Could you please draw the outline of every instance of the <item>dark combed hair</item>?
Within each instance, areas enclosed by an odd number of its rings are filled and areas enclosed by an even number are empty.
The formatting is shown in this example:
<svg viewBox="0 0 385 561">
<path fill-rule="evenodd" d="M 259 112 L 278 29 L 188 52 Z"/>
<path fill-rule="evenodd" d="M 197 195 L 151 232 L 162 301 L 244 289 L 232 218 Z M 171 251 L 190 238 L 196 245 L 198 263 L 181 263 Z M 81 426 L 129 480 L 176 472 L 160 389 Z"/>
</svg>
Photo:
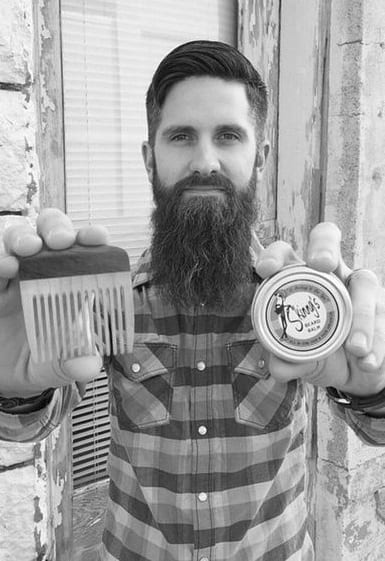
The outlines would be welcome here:
<svg viewBox="0 0 385 561">
<path fill-rule="evenodd" d="M 248 59 L 235 48 L 222 42 L 205 40 L 196 40 L 181 45 L 172 50 L 161 62 L 155 72 L 146 96 L 146 106 L 149 143 L 153 146 L 161 114 L 161 110 L 170 89 L 177 83 L 190 77 L 209 76 L 229 81 L 236 81 L 244 84 L 246 88 L 246 94 L 258 128 L 262 133 L 265 125 L 267 110 L 267 92 L 266 87 L 260 75 Z"/>
</svg>

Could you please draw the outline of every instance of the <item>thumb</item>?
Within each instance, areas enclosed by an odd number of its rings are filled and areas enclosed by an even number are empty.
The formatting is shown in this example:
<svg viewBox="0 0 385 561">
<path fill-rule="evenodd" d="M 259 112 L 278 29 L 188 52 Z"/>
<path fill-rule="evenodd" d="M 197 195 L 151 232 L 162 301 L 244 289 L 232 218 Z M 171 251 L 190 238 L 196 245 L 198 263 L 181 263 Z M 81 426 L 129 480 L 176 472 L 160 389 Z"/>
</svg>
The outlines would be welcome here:
<svg viewBox="0 0 385 561">
<path fill-rule="evenodd" d="M 319 365 L 319 361 L 313 361 L 298 363 L 286 361 L 270 353 L 269 360 L 269 371 L 272 377 L 277 381 L 282 383 L 286 383 L 294 379 L 307 378 L 314 373 L 318 373 Z"/>
<path fill-rule="evenodd" d="M 258 260 L 255 264 L 256 272 L 263 278 L 269 277 L 287 266 L 296 264 L 297 265 L 304 264 L 303 260 L 299 258 L 299 257 L 291 246 L 284 241 L 278 240 L 269 245 L 266 249 L 262 249 L 259 253 Z"/>
<path fill-rule="evenodd" d="M 61 369 L 64 375 L 71 381 L 81 382 L 86 383 L 99 376 L 103 365 L 103 361 L 100 355 L 91 355 L 89 356 L 85 356 L 68 359 L 62 362 Z"/>
</svg>

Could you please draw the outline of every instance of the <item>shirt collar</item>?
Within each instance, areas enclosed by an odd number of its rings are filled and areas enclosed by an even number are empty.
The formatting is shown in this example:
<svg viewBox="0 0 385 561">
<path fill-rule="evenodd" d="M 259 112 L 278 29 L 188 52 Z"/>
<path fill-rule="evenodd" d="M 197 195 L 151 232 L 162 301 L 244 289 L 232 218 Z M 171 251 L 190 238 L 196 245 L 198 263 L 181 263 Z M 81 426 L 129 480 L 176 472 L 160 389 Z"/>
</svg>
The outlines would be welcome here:
<svg viewBox="0 0 385 561">
<path fill-rule="evenodd" d="M 138 261 L 136 267 L 133 272 L 133 288 L 136 288 L 147 283 L 152 279 L 151 262 L 151 253 L 148 248 L 141 256 Z"/>
</svg>

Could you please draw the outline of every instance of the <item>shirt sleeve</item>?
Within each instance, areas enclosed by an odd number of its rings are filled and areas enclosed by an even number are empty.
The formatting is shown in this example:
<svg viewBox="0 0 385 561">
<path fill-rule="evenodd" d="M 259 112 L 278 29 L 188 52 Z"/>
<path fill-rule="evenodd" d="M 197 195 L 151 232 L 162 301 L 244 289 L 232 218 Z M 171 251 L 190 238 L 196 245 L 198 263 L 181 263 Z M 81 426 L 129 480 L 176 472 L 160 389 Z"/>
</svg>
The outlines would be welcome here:
<svg viewBox="0 0 385 561">
<path fill-rule="evenodd" d="M 370 416 L 370 414 L 358 412 L 351 409 L 345 408 L 329 400 L 328 400 L 332 412 L 347 423 L 361 440 L 369 445 L 376 446 L 385 446 L 385 417 L 378 417 Z"/>
<path fill-rule="evenodd" d="M 53 429 L 57 427 L 63 420 L 80 402 L 85 392 L 86 385 L 81 383 L 74 383 L 74 384 L 61 387 L 54 390 L 52 397 L 45 407 L 33 412 L 22 414 L 15 414 L 11 412 L 0 411 L 0 439 L 7 441 L 30 442 L 41 440 L 47 437 Z"/>
</svg>

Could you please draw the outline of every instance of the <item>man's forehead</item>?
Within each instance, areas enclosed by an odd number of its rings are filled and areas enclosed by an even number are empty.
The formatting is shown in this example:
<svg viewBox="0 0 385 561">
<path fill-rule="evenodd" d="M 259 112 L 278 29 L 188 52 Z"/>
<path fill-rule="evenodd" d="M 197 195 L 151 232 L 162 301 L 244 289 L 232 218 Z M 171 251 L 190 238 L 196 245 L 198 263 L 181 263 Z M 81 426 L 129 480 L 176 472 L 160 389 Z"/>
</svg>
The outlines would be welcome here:
<svg viewBox="0 0 385 561">
<path fill-rule="evenodd" d="M 161 112 L 161 121 L 166 121 L 170 124 L 175 120 L 175 125 L 182 116 L 188 126 L 188 118 L 199 118 L 213 120 L 226 118 L 226 121 L 237 123 L 239 119 L 249 119 L 252 112 L 247 96 L 245 85 L 236 81 L 230 81 L 215 77 L 207 76 L 198 76 L 185 79 L 173 85 L 166 97 Z"/>
<path fill-rule="evenodd" d="M 231 95 L 240 97 L 244 97 L 247 102 L 246 88 L 244 84 L 236 80 L 226 80 L 222 78 L 214 76 L 205 76 L 192 76 L 179 81 L 172 85 L 166 95 L 163 106 L 170 99 L 188 94 L 192 95 L 203 94 L 210 91 L 225 92 L 227 96 Z"/>
</svg>

